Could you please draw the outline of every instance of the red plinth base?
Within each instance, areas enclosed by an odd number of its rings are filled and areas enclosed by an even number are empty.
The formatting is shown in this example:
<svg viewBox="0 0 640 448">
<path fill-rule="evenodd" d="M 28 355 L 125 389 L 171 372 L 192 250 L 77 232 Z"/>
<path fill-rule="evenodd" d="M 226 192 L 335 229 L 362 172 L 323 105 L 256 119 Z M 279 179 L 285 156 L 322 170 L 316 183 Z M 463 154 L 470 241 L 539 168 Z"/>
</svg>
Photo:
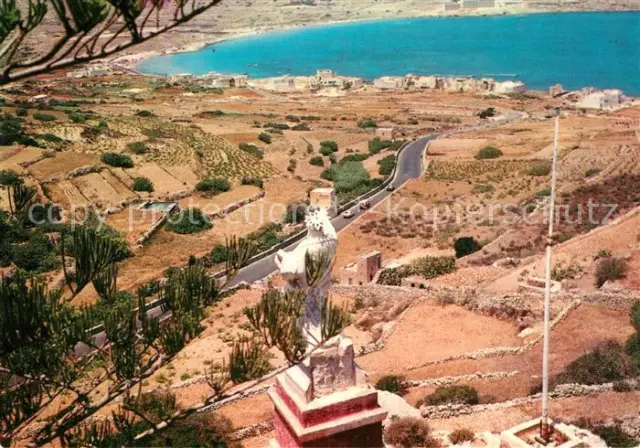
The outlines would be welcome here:
<svg viewBox="0 0 640 448">
<path fill-rule="evenodd" d="M 275 406 L 274 420 L 276 437 L 275 444 L 281 448 L 306 447 L 364 447 L 369 448 L 382 447 L 382 422 L 388 413 L 378 405 L 377 391 L 366 385 L 359 385 L 322 397 L 310 400 L 303 376 L 294 368 L 276 377 L 276 385 L 268 392 Z"/>
</svg>

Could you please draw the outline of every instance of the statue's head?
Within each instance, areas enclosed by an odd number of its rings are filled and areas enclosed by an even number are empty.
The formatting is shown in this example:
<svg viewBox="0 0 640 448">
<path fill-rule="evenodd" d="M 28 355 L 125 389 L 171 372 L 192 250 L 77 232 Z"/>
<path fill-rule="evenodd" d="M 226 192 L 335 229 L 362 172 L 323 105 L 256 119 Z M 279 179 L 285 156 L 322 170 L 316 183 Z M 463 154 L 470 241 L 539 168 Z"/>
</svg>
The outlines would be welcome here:
<svg viewBox="0 0 640 448">
<path fill-rule="evenodd" d="M 295 283 L 301 285 L 306 284 L 305 275 L 305 258 L 307 254 L 315 255 L 326 250 L 332 260 L 334 256 L 337 243 L 337 235 L 327 212 L 323 207 L 318 209 L 309 209 L 305 221 L 308 231 L 307 236 L 297 245 L 295 249 L 289 251 L 281 250 L 276 253 L 275 258 L 275 262 L 282 276 L 291 283 Z"/>
<path fill-rule="evenodd" d="M 338 238 L 330 218 L 325 208 L 319 208 L 313 209 L 309 208 L 305 219 L 305 223 L 311 236 L 325 236 L 334 239 Z"/>
</svg>

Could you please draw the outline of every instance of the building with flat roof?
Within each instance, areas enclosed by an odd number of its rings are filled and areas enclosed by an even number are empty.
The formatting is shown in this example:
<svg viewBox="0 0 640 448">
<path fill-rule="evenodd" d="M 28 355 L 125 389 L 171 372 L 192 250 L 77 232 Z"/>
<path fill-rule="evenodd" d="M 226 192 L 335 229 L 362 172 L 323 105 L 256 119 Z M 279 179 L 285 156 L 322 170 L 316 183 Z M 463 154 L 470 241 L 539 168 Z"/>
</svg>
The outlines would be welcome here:
<svg viewBox="0 0 640 448">
<path fill-rule="evenodd" d="M 322 208 L 326 209 L 330 217 L 335 217 L 338 213 L 338 203 L 334 188 L 316 188 L 310 192 L 310 206 L 316 208 Z"/>
<path fill-rule="evenodd" d="M 382 264 L 382 256 L 380 251 L 371 251 L 371 252 L 360 255 L 356 261 L 342 267 L 339 272 L 339 280 L 341 285 L 362 285 L 367 284 L 373 281 L 376 275 L 381 268 Z"/>
</svg>

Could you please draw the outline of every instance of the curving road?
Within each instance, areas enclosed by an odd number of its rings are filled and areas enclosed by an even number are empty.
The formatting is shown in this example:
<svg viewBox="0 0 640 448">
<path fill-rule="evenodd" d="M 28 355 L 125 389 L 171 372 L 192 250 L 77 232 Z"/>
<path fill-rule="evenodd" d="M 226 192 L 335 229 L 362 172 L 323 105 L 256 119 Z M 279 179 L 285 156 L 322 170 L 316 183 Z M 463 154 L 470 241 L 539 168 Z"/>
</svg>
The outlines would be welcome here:
<svg viewBox="0 0 640 448">
<path fill-rule="evenodd" d="M 393 181 L 394 186 L 398 188 L 411 179 L 419 178 L 423 171 L 422 163 L 423 159 L 423 152 L 427 143 L 441 136 L 457 134 L 499 125 L 522 119 L 527 117 L 527 113 L 510 110 L 505 115 L 494 120 L 480 125 L 457 129 L 453 131 L 419 138 L 406 146 L 400 153 Z M 255 262 L 240 270 L 235 278 L 229 282 L 228 288 L 243 282 L 251 284 L 264 278 L 277 270 L 273 254 Z M 346 219 L 339 215 L 331 220 L 338 233 L 359 216 L 367 211 L 356 206 L 351 209 L 356 213 L 354 217 Z M 369 198 L 372 208 L 389 196 L 392 192 L 385 189 Z M 295 242 L 283 249 L 290 250 L 296 247 L 299 243 Z"/>
<path fill-rule="evenodd" d="M 422 174 L 422 164 L 423 152 L 427 143 L 439 136 L 437 134 L 432 136 L 422 137 L 407 145 L 400 153 L 395 174 L 392 181 L 395 187 L 399 187 L 409 180 L 415 178 L 419 178 Z M 266 277 L 277 270 L 273 256 L 268 256 L 249 265 L 239 271 L 237 275 L 227 286 L 232 287 L 242 282 L 253 283 Z M 351 222 L 367 211 L 362 209 L 361 211 L 357 205 L 352 208 L 355 214 L 354 217 L 347 219 L 339 215 L 331 220 L 337 232 L 341 231 Z M 392 192 L 384 189 L 368 199 L 372 208 L 389 196 Z M 296 242 L 285 248 L 285 250 L 290 250 L 296 247 L 298 243 Z"/>
<path fill-rule="evenodd" d="M 397 163 L 397 167 L 393 179 L 393 183 L 396 189 L 411 179 L 419 178 L 423 172 L 422 162 L 424 149 L 428 142 L 442 136 L 465 132 L 498 125 L 525 118 L 527 114 L 520 112 L 510 111 L 507 115 L 490 123 L 472 127 L 460 129 L 444 134 L 438 134 L 419 138 L 406 146 L 400 153 Z M 274 255 L 270 255 L 253 263 L 240 270 L 236 276 L 226 287 L 232 287 L 242 282 L 251 284 L 268 276 L 277 270 L 274 259 Z M 337 232 L 342 230 L 353 221 L 366 212 L 366 210 L 362 210 L 356 205 L 352 209 L 356 215 L 348 220 L 339 215 L 331 220 Z M 371 207 L 376 206 L 393 192 L 384 189 L 369 198 Z M 169 318 L 170 314 L 160 305 L 147 310 L 148 315 L 162 319 Z M 104 331 L 99 331 L 92 337 L 95 344 L 100 346 L 107 340 Z M 82 343 L 78 343 L 75 349 L 76 356 L 82 356 L 90 351 L 89 347 Z M 290 250 L 296 247 L 298 242 L 290 244 L 285 249 Z"/>
</svg>

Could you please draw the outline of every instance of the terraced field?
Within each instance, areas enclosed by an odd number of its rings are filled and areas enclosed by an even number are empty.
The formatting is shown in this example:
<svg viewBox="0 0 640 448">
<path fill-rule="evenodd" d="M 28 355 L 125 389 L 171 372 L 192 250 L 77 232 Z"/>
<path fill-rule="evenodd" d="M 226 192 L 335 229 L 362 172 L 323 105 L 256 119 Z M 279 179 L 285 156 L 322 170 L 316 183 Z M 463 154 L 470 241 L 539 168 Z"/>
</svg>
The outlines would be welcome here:
<svg viewBox="0 0 640 448">
<path fill-rule="evenodd" d="M 140 140 L 148 139 L 154 149 L 140 158 L 147 162 L 153 162 L 159 166 L 165 168 L 170 172 L 176 171 L 175 177 L 179 179 L 182 184 L 194 184 L 199 177 L 190 166 L 193 161 L 201 166 L 203 172 L 197 174 L 206 174 L 234 179 L 239 179 L 244 176 L 255 177 L 269 177 L 277 171 L 270 165 L 240 150 L 233 144 L 221 137 L 206 133 L 196 126 L 185 126 L 173 123 L 169 123 L 153 118 L 138 119 L 128 118 L 120 118 L 116 120 L 109 121 L 109 128 L 114 132 Z"/>
<path fill-rule="evenodd" d="M 54 176 L 63 176 L 76 169 L 85 166 L 91 166 L 99 164 L 99 157 L 95 154 L 82 153 L 71 151 L 65 152 L 56 152 L 54 157 L 49 157 L 41 160 L 34 164 L 28 167 L 28 171 L 38 180 L 43 181 Z"/>
<path fill-rule="evenodd" d="M 101 203 L 106 206 L 107 204 L 112 206 L 118 204 L 127 197 L 122 195 L 98 173 L 89 173 L 89 174 L 73 178 L 73 184 L 79 189 L 83 196 L 94 202 L 96 201 Z"/>
<path fill-rule="evenodd" d="M 69 204 L 73 206 L 77 206 L 87 204 L 89 204 L 91 201 L 83 195 L 79 189 L 72 182 L 68 180 L 64 180 L 57 184 L 66 198 Z"/>
<path fill-rule="evenodd" d="M 427 178 L 438 180 L 463 181 L 466 180 L 477 179 L 483 176 L 490 177 L 498 181 L 515 175 L 540 162 L 539 160 L 485 160 L 481 161 L 469 160 L 454 160 L 450 161 L 440 160 L 433 160 L 426 172 Z"/>
<path fill-rule="evenodd" d="M 129 189 L 128 184 L 123 183 L 119 178 L 112 173 L 110 169 L 105 169 L 100 172 L 100 176 L 122 197 L 125 199 L 130 199 L 136 197 L 136 194 Z"/>
<path fill-rule="evenodd" d="M 132 176 L 143 176 L 149 178 L 153 184 L 155 193 L 159 195 L 175 194 L 189 189 L 189 186 L 172 176 L 171 173 L 172 169 L 168 167 L 166 169 L 155 163 L 148 163 L 130 170 Z"/>
</svg>

